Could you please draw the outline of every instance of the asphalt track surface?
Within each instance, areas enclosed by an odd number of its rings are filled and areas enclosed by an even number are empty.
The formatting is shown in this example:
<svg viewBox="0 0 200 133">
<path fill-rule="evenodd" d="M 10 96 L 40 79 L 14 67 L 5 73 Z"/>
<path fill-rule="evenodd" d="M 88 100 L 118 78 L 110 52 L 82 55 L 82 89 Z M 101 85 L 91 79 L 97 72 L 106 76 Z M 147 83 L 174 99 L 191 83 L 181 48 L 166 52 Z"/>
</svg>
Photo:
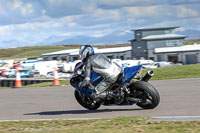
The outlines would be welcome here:
<svg viewBox="0 0 200 133">
<path fill-rule="evenodd" d="M 158 90 L 160 94 L 161 100 L 159 105 L 157 108 L 149 110 L 144 110 L 140 108 L 135 105 L 129 106 L 102 106 L 96 111 L 90 111 L 80 106 L 76 101 L 74 97 L 74 90 L 71 86 L 49 87 L 27 88 L 4 89 L 0 89 L 0 120 L 30 120 L 53 119 L 82 119 L 105 118 L 109 118 L 121 116 L 148 116 L 157 117 L 180 116 L 200 116 L 200 79 L 181 79 L 179 80 L 163 80 L 151 81 L 150 83 L 155 86 Z"/>
</svg>

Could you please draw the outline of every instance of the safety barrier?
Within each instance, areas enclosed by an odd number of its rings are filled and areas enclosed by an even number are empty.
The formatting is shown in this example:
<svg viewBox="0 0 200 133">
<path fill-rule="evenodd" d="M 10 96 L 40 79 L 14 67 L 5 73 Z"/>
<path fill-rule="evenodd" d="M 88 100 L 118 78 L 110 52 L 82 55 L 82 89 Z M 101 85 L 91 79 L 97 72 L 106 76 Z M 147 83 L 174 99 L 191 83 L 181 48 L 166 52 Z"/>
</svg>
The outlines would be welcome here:
<svg viewBox="0 0 200 133">
<path fill-rule="evenodd" d="M 22 85 L 22 86 L 26 86 L 26 85 L 39 83 L 46 82 L 52 82 L 53 84 L 54 79 L 41 79 L 27 78 L 23 78 L 21 79 Z M 15 87 L 15 83 L 16 79 L 14 78 L 2 78 L 4 79 L 0 79 L 0 87 Z M 63 80 L 65 79 L 61 79 L 59 80 Z"/>
</svg>

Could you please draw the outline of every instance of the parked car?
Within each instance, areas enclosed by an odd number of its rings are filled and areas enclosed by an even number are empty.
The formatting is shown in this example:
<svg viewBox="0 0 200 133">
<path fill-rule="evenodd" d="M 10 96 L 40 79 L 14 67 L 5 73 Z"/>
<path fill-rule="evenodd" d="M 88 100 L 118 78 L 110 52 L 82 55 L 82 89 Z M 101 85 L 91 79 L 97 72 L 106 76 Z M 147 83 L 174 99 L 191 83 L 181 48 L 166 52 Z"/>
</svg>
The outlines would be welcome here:
<svg viewBox="0 0 200 133">
<path fill-rule="evenodd" d="M 9 69 L 11 70 L 7 70 L 4 72 L 4 76 L 8 78 L 12 78 L 16 77 L 16 69 Z"/>
<path fill-rule="evenodd" d="M 20 76 L 23 77 L 30 78 L 28 77 L 33 77 L 33 74 L 28 70 L 20 70 Z"/>
<path fill-rule="evenodd" d="M 4 78 L 6 70 L 0 70 L 0 76 L 3 76 Z"/>
<path fill-rule="evenodd" d="M 63 64 L 63 69 L 60 71 L 65 72 L 73 73 L 72 72 L 74 71 L 75 65 L 79 62 L 81 62 L 81 60 L 74 60 L 76 61 L 68 62 Z"/>
<path fill-rule="evenodd" d="M 5 77 L 10 78 L 15 78 L 16 76 L 16 69 L 9 69 L 11 70 L 7 70 L 4 74 Z M 29 70 L 20 70 L 20 77 L 27 77 L 25 78 L 33 77 L 33 76 Z"/>
<path fill-rule="evenodd" d="M 148 65 L 143 65 L 142 68 L 147 69 L 151 69 L 158 68 L 159 64 L 157 63 L 153 63 Z"/>
<path fill-rule="evenodd" d="M 184 64 L 180 63 L 176 63 L 163 61 L 161 62 L 154 62 L 158 64 L 158 67 L 173 66 L 179 66 Z"/>
</svg>

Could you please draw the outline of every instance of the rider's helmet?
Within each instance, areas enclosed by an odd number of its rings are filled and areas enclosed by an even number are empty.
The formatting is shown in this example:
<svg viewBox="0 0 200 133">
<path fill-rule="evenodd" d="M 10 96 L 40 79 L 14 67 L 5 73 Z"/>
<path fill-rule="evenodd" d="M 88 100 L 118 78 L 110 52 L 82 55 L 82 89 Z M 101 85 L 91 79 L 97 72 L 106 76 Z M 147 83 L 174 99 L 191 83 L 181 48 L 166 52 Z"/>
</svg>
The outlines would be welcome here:
<svg viewBox="0 0 200 133">
<path fill-rule="evenodd" d="M 89 56 L 94 54 L 94 48 L 90 45 L 84 45 L 83 47 L 82 45 L 79 51 L 79 53 L 80 59 L 84 62 L 85 62 Z"/>
</svg>

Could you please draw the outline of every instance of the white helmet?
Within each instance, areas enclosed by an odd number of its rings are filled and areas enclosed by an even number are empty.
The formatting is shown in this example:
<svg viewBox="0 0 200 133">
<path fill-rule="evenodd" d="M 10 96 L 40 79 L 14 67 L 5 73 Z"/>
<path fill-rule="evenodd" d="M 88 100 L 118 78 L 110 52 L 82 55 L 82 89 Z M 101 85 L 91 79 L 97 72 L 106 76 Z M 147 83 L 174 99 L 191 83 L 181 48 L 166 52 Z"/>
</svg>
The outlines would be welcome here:
<svg viewBox="0 0 200 133">
<path fill-rule="evenodd" d="M 79 51 L 79 54 L 80 58 L 84 63 L 88 57 L 93 54 L 94 54 L 94 50 L 92 46 L 88 45 L 84 45 L 83 47 L 82 45 Z"/>
</svg>

